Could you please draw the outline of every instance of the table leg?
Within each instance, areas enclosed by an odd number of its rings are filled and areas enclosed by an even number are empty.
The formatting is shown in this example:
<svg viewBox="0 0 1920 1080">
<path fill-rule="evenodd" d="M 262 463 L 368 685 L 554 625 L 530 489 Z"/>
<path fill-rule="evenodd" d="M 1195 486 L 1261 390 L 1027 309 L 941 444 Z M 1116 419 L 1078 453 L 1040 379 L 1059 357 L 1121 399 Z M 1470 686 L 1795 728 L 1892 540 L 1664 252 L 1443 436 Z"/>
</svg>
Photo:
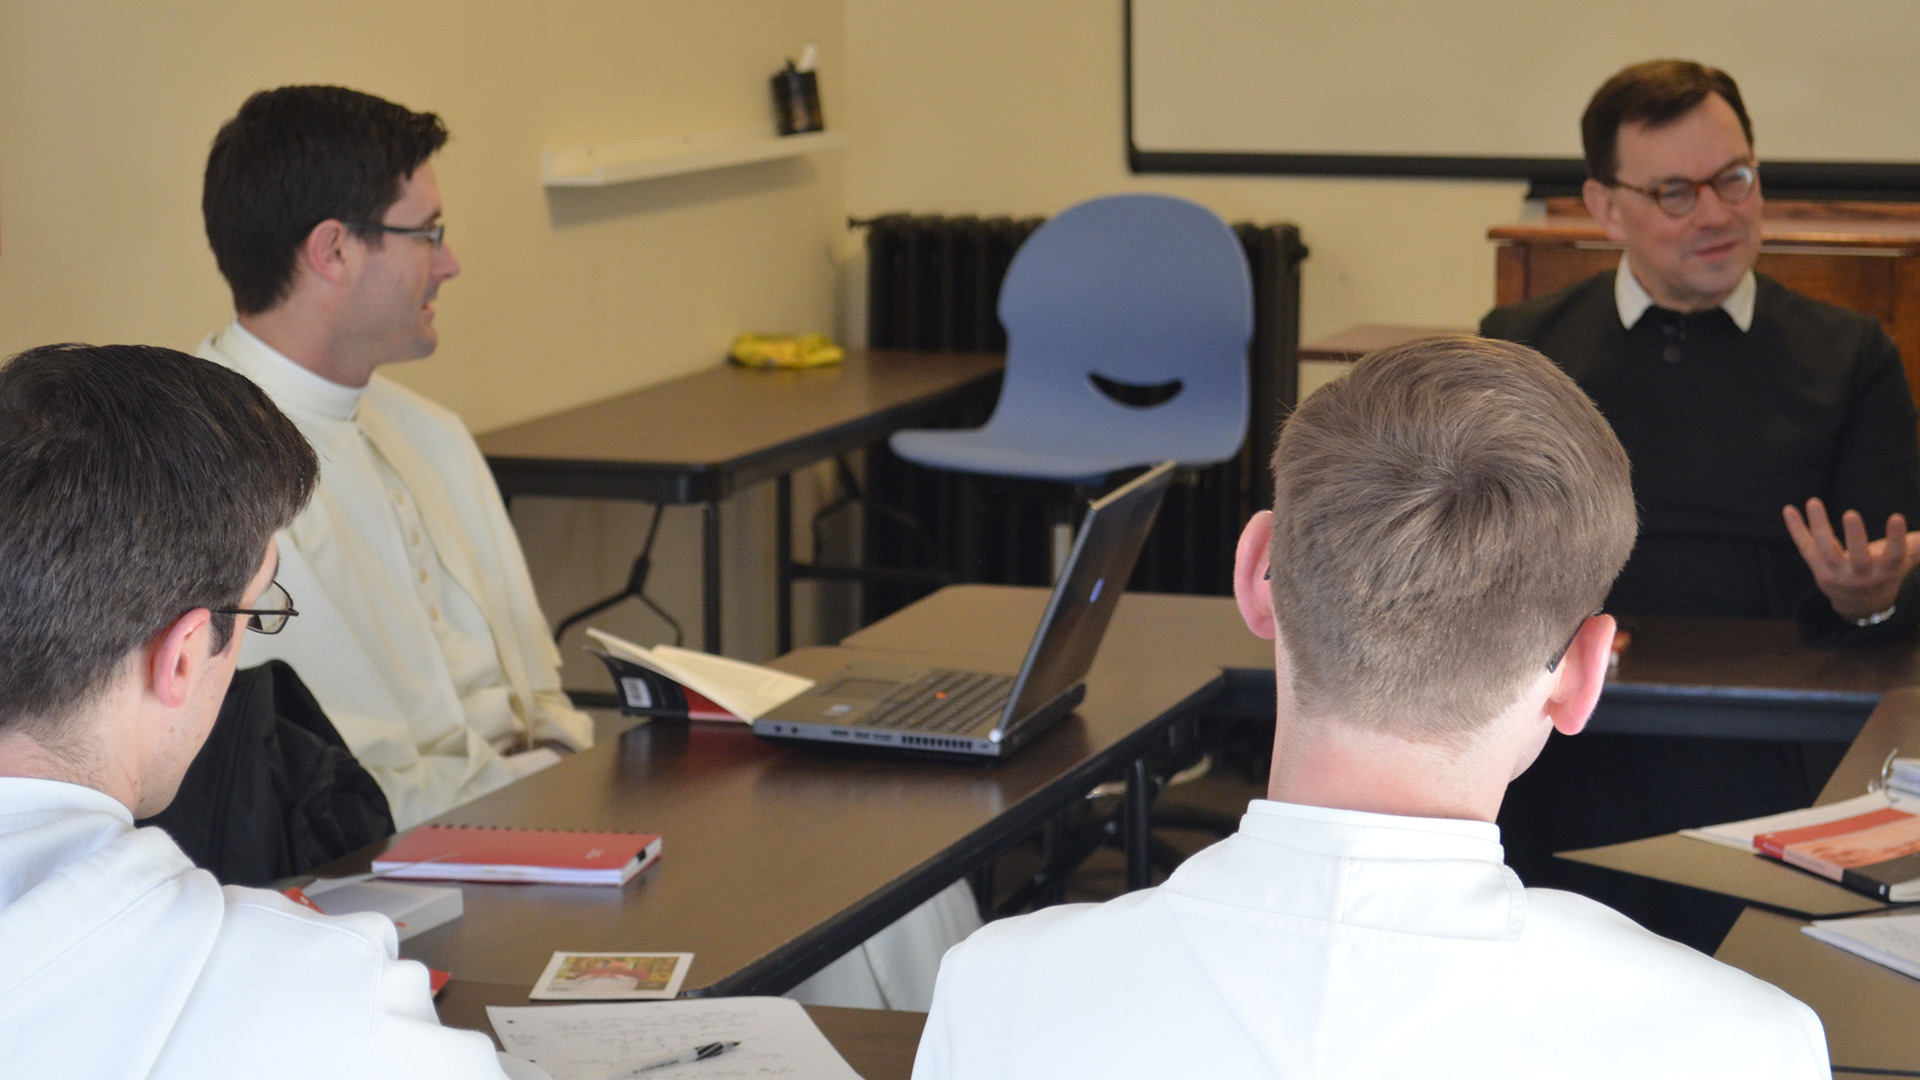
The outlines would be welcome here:
<svg viewBox="0 0 1920 1080">
<path fill-rule="evenodd" d="M 703 640 L 705 652 L 721 655 L 721 574 L 720 507 L 716 500 L 704 505 L 702 522 L 703 604 Z"/>
<path fill-rule="evenodd" d="M 1145 888 L 1151 883 L 1151 866 L 1149 850 L 1150 808 L 1152 791 L 1145 757 L 1134 759 L 1129 768 L 1126 782 L 1124 823 L 1127 890 L 1132 891 Z"/>
<path fill-rule="evenodd" d="M 792 489 L 791 474 L 782 473 L 775 480 L 776 506 L 776 655 L 783 655 L 792 650 L 792 596 L 793 574 L 792 541 Z"/>
</svg>

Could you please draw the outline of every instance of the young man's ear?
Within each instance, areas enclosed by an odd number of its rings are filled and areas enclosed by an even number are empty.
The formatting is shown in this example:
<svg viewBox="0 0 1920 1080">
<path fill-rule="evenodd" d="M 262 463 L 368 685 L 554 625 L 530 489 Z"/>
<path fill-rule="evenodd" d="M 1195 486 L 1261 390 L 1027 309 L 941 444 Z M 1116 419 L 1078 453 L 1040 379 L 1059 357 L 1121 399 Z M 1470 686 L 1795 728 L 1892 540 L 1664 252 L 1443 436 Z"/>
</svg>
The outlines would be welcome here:
<svg viewBox="0 0 1920 1080">
<path fill-rule="evenodd" d="M 1237 544 L 1234 574 L 1234 592 L 1239 609 L 1247 626 L 1257 637 L 1272 640 L 1276 635 L 1268 561 L 1272 534 L 1273 516 L 1271 511 L 1262 511 L 1253 515 L 1244 529 Z"/>
<path fill-rule="evenodd" d="M 346 225 L 336 219 L 328 219 L 321 222 L 310 231 L 300 248 L 300 263 L 304 269 L 334 284 L 345 283 L 348 273 L 348 255 L 347 246 L 352 234 Z"/>
<path fill-rule="evenodd" d="M 1581 626 L 1554 673 L 1557 680 L 1548 700 L 1548 712 L 1555 729 L 1568 736 L 1579 733 L 1585 726 L 1598 703 L 1608 672 L 1616 626 L 1613 616 L 1603 614 L 1588 617 Z"/>
<path fill-rule="evenodd" d="M 188 700 L 213 651 L 212 645 L 213 631 L 211 614 L 206 608 L 196 608 L 186 613 L 155 635 L 148 645 L 148 687 L 155 697 L 168 708 L 181 708 Z"/>
</svg>

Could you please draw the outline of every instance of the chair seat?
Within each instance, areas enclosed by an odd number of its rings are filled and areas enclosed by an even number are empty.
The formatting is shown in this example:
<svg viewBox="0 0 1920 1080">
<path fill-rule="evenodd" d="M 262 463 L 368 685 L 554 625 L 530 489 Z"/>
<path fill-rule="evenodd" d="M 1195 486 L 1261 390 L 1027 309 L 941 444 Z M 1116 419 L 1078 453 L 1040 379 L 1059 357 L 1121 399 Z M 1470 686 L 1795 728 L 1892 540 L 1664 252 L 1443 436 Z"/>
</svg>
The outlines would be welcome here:
<svg viewBox="0 0 1920 1080">
<path fill-rule="evenodd" d="M 1176 459 L 1183 467 L 1200 468 L 1223 460 L 1214 448 L 1191 447 L 1202 456 L 1190 459 L 1170 451 L 1163 441 L 1151 446 L 1129 446 L 1124 438 L 1109 439 L 1106 445 L 1063 445 L 1059 439 L 1024 438 L 990 426 L 977 429 L 953 430 L 902 430 L 888 440 L 895 455 L 925 467 L 997 476 L 1050 481 L 1091 487 L 1102 485 L 1113 473 Z"/>
</svg>

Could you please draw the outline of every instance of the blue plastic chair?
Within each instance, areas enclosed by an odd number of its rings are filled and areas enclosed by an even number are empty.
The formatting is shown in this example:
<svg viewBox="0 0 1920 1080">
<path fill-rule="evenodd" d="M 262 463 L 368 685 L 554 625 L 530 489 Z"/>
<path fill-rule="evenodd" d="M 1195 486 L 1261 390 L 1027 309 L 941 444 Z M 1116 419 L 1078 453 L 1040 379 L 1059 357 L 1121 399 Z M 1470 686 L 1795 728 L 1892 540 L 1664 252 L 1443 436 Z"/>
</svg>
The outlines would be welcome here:
<svg viewBox="0 0 1920 1080">
<path fill-rule="evenodd" d="M 1045 223 L 1020 247 L 1004 278 L 997 309 L 1009 339 L 1005 377 L 996 409 L 984 427 L 967 430 L 902 430 L 889 441 L 896 455 L 929 468 L 1094 486 L 1120 471 L 1169 460 L 1194 469 L 1237 455 L 1246 433 L 1249 411 L 1248 349 L 1253 327 L 1252 285 L 1244 251 L 1229 227 L 1204 207 L 1169 196 L 1132 194 L 1103 197 L 1079 204 Z"/>
</svg>

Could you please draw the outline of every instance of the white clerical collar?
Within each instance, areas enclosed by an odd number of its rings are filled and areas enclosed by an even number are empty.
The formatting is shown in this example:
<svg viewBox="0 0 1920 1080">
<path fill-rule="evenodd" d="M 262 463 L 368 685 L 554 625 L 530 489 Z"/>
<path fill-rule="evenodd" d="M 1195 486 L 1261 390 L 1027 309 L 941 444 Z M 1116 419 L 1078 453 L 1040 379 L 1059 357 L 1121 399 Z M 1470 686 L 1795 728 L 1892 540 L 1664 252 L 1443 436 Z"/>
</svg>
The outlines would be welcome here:
<svg viewBox="0 0 1920 1080">
<path fill-rule="evenodd" d="M 262 387 L 280 406 L 297 408 L 336 420 L 352 420 L 365 387 L 342 386 L 311 371 L 285 356 L 249 331 L 237 319 L 216 335 L 214 347 L 239 363 L 246 374 Z"/>
<path fill-rule="evenodd" d="M 1631 270 L 1627 255 L 1623 253 L 1620 265 L 1615 277 L 1615 297 L 1619 317 L 1626 328 L 1631 329 L 1653 304 L 1653 300 L 1640 284 Z M 1748 331 L 1752 325 L 1757 287 L 1754 271 L 1749 269 L 1726 299 L 1719 305 L 1742 332 Z"/>
</svg>

